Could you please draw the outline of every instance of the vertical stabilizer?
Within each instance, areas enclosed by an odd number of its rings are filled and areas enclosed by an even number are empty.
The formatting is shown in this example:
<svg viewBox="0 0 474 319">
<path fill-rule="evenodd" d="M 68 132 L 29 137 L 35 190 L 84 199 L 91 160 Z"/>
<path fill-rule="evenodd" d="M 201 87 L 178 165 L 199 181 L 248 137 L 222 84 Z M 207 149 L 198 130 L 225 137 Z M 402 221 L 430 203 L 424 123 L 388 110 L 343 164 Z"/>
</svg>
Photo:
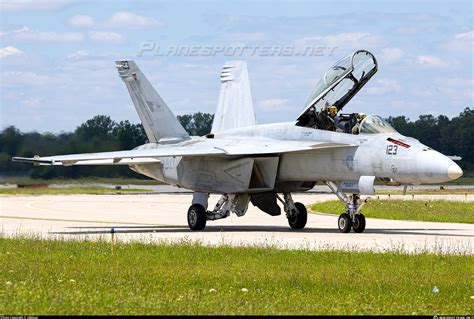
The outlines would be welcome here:
<svg viewBox="0 0 474 319">
<path fill-rule="evenodd" d="M 190 137 L 163 100 L 156 91 L 138 67 L 134 61 L 116 61 L 116 66 L 120 76 L 126 85 L 143 126 L 147 136 L 150 142 L 163 143 L 174 143 L 191 138 Z"/>
<path fill-rule="evenodd" d="M 218 106 L 214 118 L 212 129 L 212 133 L 240 127 L 256 125 L 256 122 L 251 93 L 247 65 L 245 61 L 227 61 L 223 67 L 221 73 L 221 86 Z"/>
</svg>

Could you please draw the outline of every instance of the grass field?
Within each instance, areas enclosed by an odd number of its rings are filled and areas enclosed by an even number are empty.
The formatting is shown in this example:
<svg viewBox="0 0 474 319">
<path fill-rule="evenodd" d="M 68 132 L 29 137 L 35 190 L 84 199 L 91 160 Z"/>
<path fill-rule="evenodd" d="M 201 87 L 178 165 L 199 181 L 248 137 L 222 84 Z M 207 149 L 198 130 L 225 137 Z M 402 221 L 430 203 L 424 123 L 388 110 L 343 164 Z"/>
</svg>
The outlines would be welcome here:
<svg viewBox="0 0 474 319">
<path fill-rule="evenodd" d="M 466 176 L 473 176 L 471 175 L 467 175 L 470 173 L 464 172 L 464 176 L 455 180 L 443 183 L 440 183 L 440 185 L 474 185 L 474 177 L 463 177 Z M 384 185 L 384 183 L 382 182 L 377 181 L 376 180 L 375 185 Z"/>
<path fill-rule="evenodd" d="M 244 314 L 345 314 L 349 315 L 378 314 L 422 314 L 426 315 L 445 314 L 472 314 L 474 310 L 472 296 L 473 256 L 450 255 L 385 253 L 326 251 L 321 252 L 282 250 L 259 248 L 204 247 L 197 244 L 187 243 L 168 245 L 134 244 L 117 244 L 112 252 L 110 242 L 53 241 L 26 239 L 0 239 L 0 314 L 55 315 L 78 314 L 166 314 L 170 315 L 219 314 L 235 315 Z M 437 294 L 433 292 L 434 287 L 440 290 Z"/>
<path fill-rule="evenodd" d="M 462 177 L 460 178 L 443 184 L 448 185 L 474 185 L 474 177 Z"/>
<path fill-rule="evenodd" d="M 377 218 L 403 220 L 415 220 L 420 221 L 443 222 L 474 223 L 474 203 L 470 202 L 440 201 L 413 200 L 376 200 L 372 199 L 362 208 L 362 212 L 366 217 L 373 218 Z M 313 211 L 338 215 L 344 213 L 344 205 L 339 201 L 330 201 L 316 204 L 310 206 L 310 210 Z"/>
<path fill-rule="evenodd" d="M 136 189 L 125 189 L 117 190 L 109 188 L 93 187 L 70 187 L 66 188 L 0 188 L 0 195 L 47 195 L 80 194 L 106 195 L 109 194 L 126 194 L 141 193 L 150 192 L 150 190 Z"/>
<path fill-rule="evenodd" d="M 449 186 L 445 186 L 444 188 L 430 189 L 421 189 L 407 190 L 406 195 L 409 196 L 413 194 L 416 195 L 446 195 L 453 194 L 460 195 L 467 194 L 469 195 L 474 194 L 474 188 L 449 188 Z M 400 190 L 391 190 L 386 189 L 382 190 L 376 190 L 376 194 L 380 194 L 381 195 L 385 194 L 402 195 L 404 191 Z"/>
</svg>

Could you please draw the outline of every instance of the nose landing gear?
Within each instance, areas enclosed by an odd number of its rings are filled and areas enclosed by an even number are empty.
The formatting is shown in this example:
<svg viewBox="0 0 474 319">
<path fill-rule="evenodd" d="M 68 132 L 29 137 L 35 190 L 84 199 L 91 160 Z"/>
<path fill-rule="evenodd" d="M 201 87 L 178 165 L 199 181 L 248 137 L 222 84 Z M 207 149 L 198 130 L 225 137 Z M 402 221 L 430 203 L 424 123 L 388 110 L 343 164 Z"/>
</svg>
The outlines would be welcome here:
<svg viewBox="0 0 474 319">
<path fill-rule="evenodd" d="M 365 230 L 366 222 L 365 217 L 362 213 L 358 213 L 358 214 L 354 216 L 354 219 L 352 223 L 352 227 L 355 233 L 361 233 Z"/>
<path fill-rule="evenodd" d="M 328 186 L 345 205 L 345 213 L 341 214 L 338 219 L 338 227 L 341 233 L 348 233 L 352 229 L 357 233 L 361 233 L 365 230 L 366 224 L 365 216 L 360 212 L 362 207 L 368 200 L 362 201 L 361 202 L 359 194 L 353 194 L 349 197 L 344 193 L 340 191 L 340 190 L 334 182 L 325 182 Z"/>
</svg>

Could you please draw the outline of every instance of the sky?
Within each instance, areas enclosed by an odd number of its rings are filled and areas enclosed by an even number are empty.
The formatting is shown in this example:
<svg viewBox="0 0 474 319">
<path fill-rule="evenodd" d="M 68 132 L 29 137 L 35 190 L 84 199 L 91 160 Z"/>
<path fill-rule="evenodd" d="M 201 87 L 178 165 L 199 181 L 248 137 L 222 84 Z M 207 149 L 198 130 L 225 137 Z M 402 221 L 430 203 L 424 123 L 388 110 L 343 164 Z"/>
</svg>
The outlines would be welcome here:
<svg viewBox="0 0 474 319">
<path fill-rule="evenodd" d="M 228 60 L 247 60 L 257 122 L 261 124 L 296 120 L 317 82 L 336 61 L 356 50 L 364 49 L 373 53 L 378 62 L 378 71 L 360 92 L 344 107 L 344 112 L 364 112 L 385 117 L 403 115 L 415 121 L 422 114 L 456 116 L 466 107 L 474 108 L 473 44 L 474 40 L 473 1 L 210 1 L 159 1 L 1 0 L 0 54 L 1 83 L 0 124 L 2 128 L 13 125 L 23 131 L 53 132 L 72 131 L 80 124 L 96 115 L 109 115 L 116 121 L 127 120 L 137 124 L 139 120 L 125 86 L 117 75 L 114 60 L 134 59 L 175 115 L 199 112 L 214 113 L 218 102 L 221 66 Z"/>
</svg>

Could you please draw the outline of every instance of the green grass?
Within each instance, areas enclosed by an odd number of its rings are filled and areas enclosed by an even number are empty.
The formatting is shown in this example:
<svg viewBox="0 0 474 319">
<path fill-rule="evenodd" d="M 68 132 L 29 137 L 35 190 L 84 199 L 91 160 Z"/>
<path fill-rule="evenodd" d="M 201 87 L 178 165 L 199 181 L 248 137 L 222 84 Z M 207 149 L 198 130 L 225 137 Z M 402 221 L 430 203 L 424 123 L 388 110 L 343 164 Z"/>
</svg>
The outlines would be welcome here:
<svg viewBox="0 0 474 319">
<path fill-rule="evenodd" d="M 474 185 L 474 177 L 461 177 L 461 178 L 451 181 L 442 184 L 449 185 Z"/>
<path fill-rule="evenodd" d="M 110 242 L 51 241 L 19 238 L 21 239 L 0 239 L 0 313 L 31 315 L 104 314 L 163 314 L 173 315 L 218 314 L 234 315 L 245 314 L 349 314 L 422 314 L 426 315 L 445 314 L 470 314 L 474 311 L 472 298 L 473 256 L 452 255 L 385 253 L 326 251 L 303 251 L 256 248 L 206 247 L 190 243 L 153 245 L 149 244 L 117 244 L 112 253 Z M 431 292 L 436 285 L 440 293 Z"/>
<path fill-rule="evenodd" d="M 467 194 L 469 195 L 474 194 L 474 188 L 450 188 L 446 186 L 442 188 L 432 189 L 421 189 L 407 190 L 406 195 L 444 195 L 462 195 Z M 381 194 L 379 195 L 385 194 L 402 195 L 404 191 L 400 190 L 394 190 L 387 189 L 383 190 L 376 190 L 376 194 Z"/>
<path fill-rule="evenodd" d="M 462 177 L 455 180 L 447 182 L 441 183 L 438 184 L 440 185 L 474 185 L 474 177 Z M 376 180 L 375 185 L 384 185 L 384 182 L 377 181 Z M 463 172 L 466 174 L 464 174 L 465 176 L 469 173 L 467 172 Z"/>
<path fill-rule="evenodd" d="M 48 188 L 0 188 L 0 195 L 52 195 L 75 194 L 88 194 L 97 195 L 118 194 L 143 193 L 150 192 L 150 190 L 136 189 L 125 189 L 117 190 L 108 188 L 94 187 L 79 187 L 57 188 L 52 188 L 46 187 Z"/>
<path fill-rule="evenodd" d="M 362 212 L 366 217 L 373 218 L 377 218 L 403 220 L 411 220 L 422 221 L 441 222 L 474 223 L 474 204 L 470 202 L 442 201 L 410 200 L 378 200 L 372 199 L 362 208 Z M 338 215 L 344 213 L 344 205 L 339 201 L 326 201 L 328 202 L 318 203 L 310 206 L 310 210 L 313 211 Z"/>
</svg>

